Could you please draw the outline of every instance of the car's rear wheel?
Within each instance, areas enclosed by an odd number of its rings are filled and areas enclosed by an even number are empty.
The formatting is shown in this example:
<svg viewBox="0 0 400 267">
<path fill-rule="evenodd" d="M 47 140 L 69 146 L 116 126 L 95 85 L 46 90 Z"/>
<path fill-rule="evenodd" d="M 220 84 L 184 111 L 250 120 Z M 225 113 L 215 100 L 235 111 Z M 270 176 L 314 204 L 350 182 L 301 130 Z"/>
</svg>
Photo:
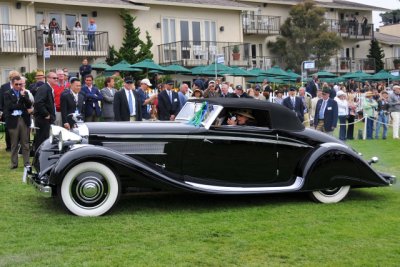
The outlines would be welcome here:
<svg viewBox="0 0 400 267">
<path fill-rule="evenodd" d="M 64 206 L 72 213 L 79 216 L 99 216 L 104 214 L 110 210 L 114 206 L 118 199 L 120 194 L 120 182 L 112 170 L 104 164 L 96 162 L 85 162 L 77 165 L 68 171 L 59 187 L 59 196 Z"/>
<path fill-rule="evenodd" d="M 332 188 L 316 191 L 311 192 L 311 196 L 316 202 L 325 203 L 335 203 L 339 202 L 345 198 L 349 192 L 350 188 L 350 186 L 342 186 L 340 187 Z"/>
</svg>

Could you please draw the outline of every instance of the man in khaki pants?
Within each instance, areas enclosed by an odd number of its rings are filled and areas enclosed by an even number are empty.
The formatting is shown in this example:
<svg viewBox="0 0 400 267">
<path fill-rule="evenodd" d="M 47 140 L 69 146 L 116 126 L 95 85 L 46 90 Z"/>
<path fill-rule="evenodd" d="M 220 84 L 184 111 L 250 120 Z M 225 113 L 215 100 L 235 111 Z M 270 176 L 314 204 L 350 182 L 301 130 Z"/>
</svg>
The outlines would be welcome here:
<svg viewBox="0 0 400 267">
<path fill-rule="evenodd" d="M 389 110 L 391 114 L 393 127 L 393 139 L 399 139 L 399 132 L 400 112 L 400 85 L 395 85 L 397 86 L 393 86 L 393 93 L 390 94 L 388 103 L 389 105 Z"/>
<path fill-rule="evenodd" d="M 305 107 L 304 112 L 304 120 L 303 125 L 306 127 L 310 127 L 310 119 L 311 103 L 311 97 L 308 95 L 306 95 L 306 91 L 305 87 L 300 87 L 299 90 L 299 97 L 302 99 L 304 107 Z"/>
</svg>

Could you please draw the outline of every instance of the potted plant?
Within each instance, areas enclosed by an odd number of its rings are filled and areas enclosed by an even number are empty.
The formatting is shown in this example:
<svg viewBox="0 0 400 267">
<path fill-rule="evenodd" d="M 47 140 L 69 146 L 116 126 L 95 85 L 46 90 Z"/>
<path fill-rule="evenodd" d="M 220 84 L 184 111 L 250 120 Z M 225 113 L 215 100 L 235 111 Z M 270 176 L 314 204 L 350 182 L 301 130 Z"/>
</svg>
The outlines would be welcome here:
<svg viewBox="0 0 400 267">
<path fill-rule="evenodd" d="M 397 58 L 393 60 L 394 68 L 396 69 L 400 69 L 400 58 Z"/>
<path fill-rule="evenodd" d="M 234 45 L 232 52 L 233 61 L 234 60 L 239 60 L 240 58 L 240 50 L 238 45 Z"/>
</svg>

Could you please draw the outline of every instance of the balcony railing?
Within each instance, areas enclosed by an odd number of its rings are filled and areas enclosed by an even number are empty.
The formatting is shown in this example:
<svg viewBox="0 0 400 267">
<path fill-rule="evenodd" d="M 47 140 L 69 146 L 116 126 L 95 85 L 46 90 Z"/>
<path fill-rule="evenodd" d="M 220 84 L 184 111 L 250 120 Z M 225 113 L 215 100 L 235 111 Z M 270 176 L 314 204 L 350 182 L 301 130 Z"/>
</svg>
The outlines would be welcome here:
<svg viewBox="0 0 400 267">
<path fill-rule="evenodd" d="M 286 68 L 286 64 L 284 58 L 280 57 L 261 56 L 257 56 L 252 58 L 252 67 L 255 68 L 259 68 L 265 70 L 266 70 L 276 65 L 284 69 Z"/>
<path fill-rule="evenodd" d="M 180 41 L 178 42 L 169 43 L 158 45 L 159 61 L 160 64 L 179 64 L 188 67 L 211 64 L 215 60 L 216 56 L 223 57 L 225 65 L 229 65 L 249 67 L 251 63 L 250 59 L 251 57 L 250 52 L 251 54 L 250 44 L 246 43 L 225 42 L 203 41 Z"/>
<path fill-rule="evenodd" d="M 352 72 L 360 70 L 369 73 L 375 73 L 375 59 L 365 58 L 331 58 L 330 61 L 330 66 L 323 68 L 327 71 L 337 73 L 343 73 Z M 323 66 L 319 66 L 320 68 Z"/>
<path fill-rule="evenodd" d="M 337 20 L 326 19 L 324 22 L 328 27 L 328 31 L 333 32 L 335 32 L 339 34 L 339 36 L 344 37 L 355 39 L 372 39 L 374 36 L 373 28 L 374 30 L 374 24 L 365 24 L 351 21 Z"/>
<path fill-rule="evenodd" d="M 15 53 L 32 54 L 36 53 L 36 26 L 20 25 L 0 24 L 0 53 Z"/>
<path fill-rule="evenodd" d="M 49 49 L 51 56 L 79 56 L 102 57 L 108 56 L 108 49 L 109 45 L 108 36 L 108 32 L 94 32 L 94 34 L 90 34 L 86 31 L 76 31 L 62 30 L 55 32 L 45 32 L 39 29 L 37 32 L 37 40 L 38 54 L 42 56 L 44 48 Z"/>
<path fill-rule="evenodd" d="M 248 14 L 244 13 L 246 14 L 242 14 L 242 18 L 243 32 L 245 34 L 251 34 L 272 35 L 276 35 L 280 33 L 280 17 L 278 16 L 255 15 Z"/>
<path fill-rule="evenodd" d="M 393 57 L 391 58 L 386 58 L 385 61 L 385 69 L 388 70 L 400 70 L 400 57 Z"/>
</svg>

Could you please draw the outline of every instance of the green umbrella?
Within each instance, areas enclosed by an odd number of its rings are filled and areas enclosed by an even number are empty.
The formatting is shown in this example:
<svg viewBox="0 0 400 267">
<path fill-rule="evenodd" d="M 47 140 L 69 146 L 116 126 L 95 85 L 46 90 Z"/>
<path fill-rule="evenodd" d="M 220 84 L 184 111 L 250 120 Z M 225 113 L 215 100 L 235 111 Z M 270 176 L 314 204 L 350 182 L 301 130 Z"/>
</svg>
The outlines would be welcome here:
<svg viewBox="0 0 400 267">
<path fill-rule="evenodd" d="M 186 74 L 191 73 L 191 70 L 188 69 L 180 65 L 174 64 L 176 65 L 172 65 L 166 66 L 164 68 L 166 73 L 177 73 L 175 74 L 179 73 Z"/>
<path fill-rule="evenodd" d="M 108 68 L 110 68 L 110 66 L 106 63 L 104 62 L 100 62 L 92 65 L 92 69 L 97 70 L 104 70 Z"/>
<path fill-rule="evenodd" d="M 355 72 L 351 75 L 348 75 L 344 78 L 349 79 L 353 79 L 357 81 L 360 81 L 367 80 L 373 76 L 362 71 L 360 70 Z M 343 79 L 343 76 L 342 77 Z"/>
<path fill-rule="evenodd" d="M 118 63 L 114 65 L 111 67 L 105 69 L 105 71 L 109 72 L 110 71 L 114 71 L 131 72 L 137 72 L 142 70 L 135 68 L 131 68 L 129 63 L 127 61 L 123 60 Z"/>
<path fill-rule="evenodd" d="M 317 75 L 319 79 L 320 78 L 333 78 L 338 76 L 330 72 L 326 71 L 320 71 L 318 72 L 313 74 L 310 76 L 315 75 Z"/>
<path fill-rule="evenodd" d="M 146 71 L 147 73 L 149 70 L 153 70 L 164 71 L 164 67 L 161 66 L 155 63 L 153 60 L 149 59 L 146 59 L 142 61 L 134 64 L 130 65 L 130 67 L 135 68 L 141 69 Z"/>
<path fill-rule="evenodd" d="M 292 71 L 294 70 L 289 69 L 286 71 L 289 76 L 296 79 L 301 77 L 302 76 L 296 73 Z"/>
<path fill-rule="evenodd" d="M 259 68 L 254 68 L 248 71 L 249 72 L 258 76 L 261 75 L 265 75 L 265 74 L 264 70 L 263 70 Z"/>
<path fill-rule="evenodd" d="M 397 77 L 390 74 L 390 73 L 384 70 L 382 70 L 377 73 L 373 75 L 372 75 L 371 79 L 374 80 L 392 80 L 396 78 Z"/>
<path fill-rule="evenodd" d="M 290 75 L 285 71 L 278 66 L 275 66 L 265 71 L 264 73 L 268 75 L 269 76 L 275 76 L 286 77 L 290 77 Z"/>
<path fill-rule="evenodd" d="M 253 79 L 247 82 L 252 83 L 262 83 L 266 78 L 269 82 L 274 83 L 282 84 L 286 83 L 282 80 L 274 77 L 269 76 L 265 76 L 265 75 L 263 76 L 259 76 L 254 79 Z"/>
<path fill-rule="evenodd" d="M 193 75 L 197 75 L 214 76 L 216 73 L 217 71 L 217 75 L 221 76 L 221 72 L 223 71 L 226 73 L 232 70 L 231 69 L 231 68 L 222 64 L 219 63 L 218 62 L 216 66 L 214 63 L 207 66 L 199 67 L 194 68 L 191 70 Z"/>
<path fill-rule="evenodd" d="M 230 76 L 241 77 L 256 77 L 257 75 L 238 67 L 232 67 L 231 70 L 226 72 L 222 71 L 221 72 L 222 74 L 226 74 Z"/>
</svg>

